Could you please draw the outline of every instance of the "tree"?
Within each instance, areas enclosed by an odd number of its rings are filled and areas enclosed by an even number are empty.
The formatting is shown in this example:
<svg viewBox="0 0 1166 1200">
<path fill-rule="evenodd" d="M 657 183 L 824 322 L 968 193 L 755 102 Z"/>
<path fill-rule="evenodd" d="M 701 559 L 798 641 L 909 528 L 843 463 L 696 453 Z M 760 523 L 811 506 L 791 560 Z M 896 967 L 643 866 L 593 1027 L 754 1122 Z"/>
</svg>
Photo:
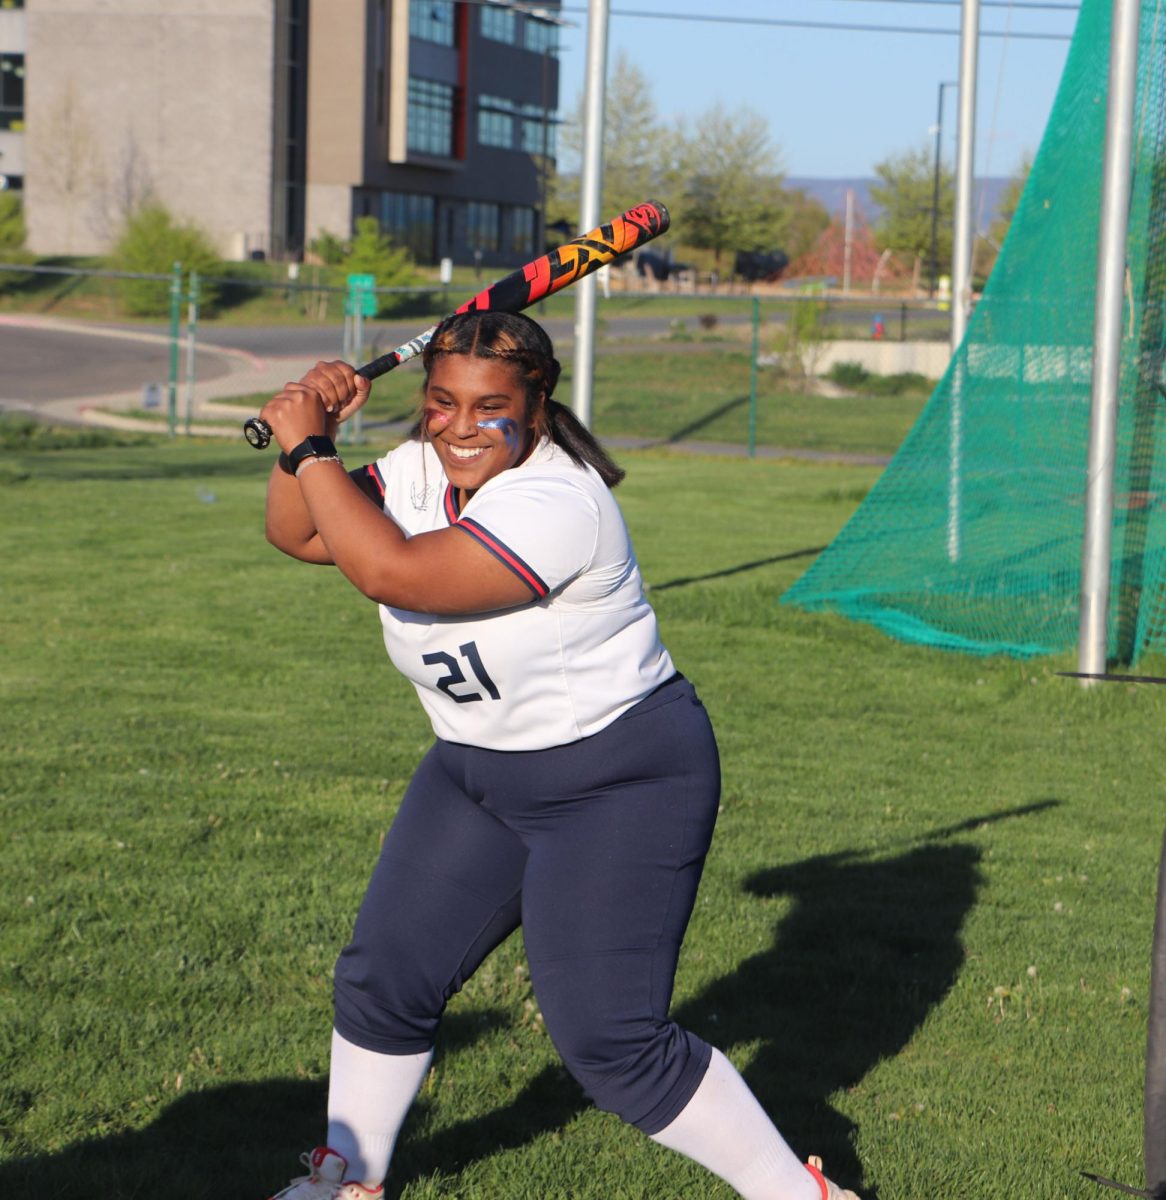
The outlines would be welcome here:
<svg viewBox="0 0 1166 1200">
<path fill-rule="evenodd" d="M 684 138 L 680 156 L 684 180 L 680 215 L 682 223 L 681 239 L 687 244 L 712 251 L 718 263 L 724 250 L 767 250 L 781 245 L 789 194 L 783 191 L 779 152 L 772 144 L 767 123 L 761 115 L 746 107 L 731 113 L 718 103 L 699 118 L 691 135 Z"/>
<path fill-rule="evenodd" d="M 880 182 L 871 186 L 871 198 L 882 210 L 875 229 L 879 249 L 914 255 L 917 263 L 926 262 L 936 275 L 949 273 L 952 259 L 954 207 L 954 180 L 952 171 L 940 163 L 938 205 L 935 194 L 935 166 L 931 151 L 924 146 L 890 158 L 876 165 L 875 172 Z M 934 259 L 932 263 L 934 234 Z"/>
<path fill-rule="evenodd" d="M 830 227 L 831 219 L 825 207 L 817 200 L 802 190 L 783 188 L 784 212 L 782 218 L 782 231 L 779 244 L 792 262 L 812 250 L 823 233 Z"/>
<path fill-rule="evenodd" d="M 20 264 L 33 262 L 33 256 L 24 249 L 25 231 L 22 202 L 18 193 L 3 190 L 0 194 L 0 259 L 9 264 Z M 18 288 L 32 279 L 31 273 L 7 269 L 0 272 L 0 293 Z"/>
<path fill-rule="evenodd" d="M 998 203 L 996 216 L 987 233 L 978 238 L 974 255 L 974 273 L 981 278 L 986 278 L 994 266 L 1018 207 L 1032 167 L 1032 157 L 1026 153 L 1002 192 Z"/>
<path fill-rule="evenodd" d="M 408 249 L 395 245 L 389 237 L 382 232 L 380 224 L 374 216 L 357 218 L 353 237 L 347 241 L 328 231 L 322 231 L 310 246 L 312 252 L 328 269 L 328 278 L 341 285 L 348 274 L 373 275 L 377 287 L 405 286 L 415 281 L 414 262 Z"/>
<path fill-rule="evenodd" d="M 25 230 L 21 200 L 17 193 L 3 190 L 0 194 L 0 254 L 6 256 L 12 251 L 19 251 L 24 247 Z"/>
<path fill-rule="evenodd" d="M 150 201 L 140 207 L 126 222 L 114 248 L 113 260 L 118 269 L 137 274 L 169 276 L 175 263 L 180 263 L 186 272 L 196 271 L 202 276 L 211 274 L 220 261 L 208 236 L 193 224 L 177 221 L 160 202 Z M 127 311 L 136 316 L 162 316 L 170 311 L 170 284 L 168 279 L 127 279 L 124 294 Z M 211 310 L 217 298 L 217 290 L 204 282 L 201 289 L 201 303 L 205 312 Z"/>
<path fill-rule="evenodd" d="M 61 94 L 38 121 L 39 136 L 30 143 L 29 152 L 35 160 L 36 173 L 43 181 L 46 197 L 52 197 L 52 210 L 64 215 L 64 230 L 54 229 L 53 235 L 62 249 L 73 253 L 79 216 L 90 211 L 95 185 L 100 176 L 99 151 L 100 140 L 73 81 L 69 81 Z"/>
<path fill-rule="evenodd" d="M 659 120 L 647 76 L 620 51 L 606 87 L 605 104 L 601 217 L 613 216 L 648 198 L 665 200 L 675 178 L 677 137 L 675 130 L 664 126 Z M 580 174 L 573 172 L 556 176 L 548 206 L 550 221 L 564 217 L 572 227 L 577 223 L 580 197 Z M 574 119 L 562 127 L 559 148 L 564 160 L 573 165 L 582 160 L 584 128 L 584 99 L 579 97 Z"/>
</svg>

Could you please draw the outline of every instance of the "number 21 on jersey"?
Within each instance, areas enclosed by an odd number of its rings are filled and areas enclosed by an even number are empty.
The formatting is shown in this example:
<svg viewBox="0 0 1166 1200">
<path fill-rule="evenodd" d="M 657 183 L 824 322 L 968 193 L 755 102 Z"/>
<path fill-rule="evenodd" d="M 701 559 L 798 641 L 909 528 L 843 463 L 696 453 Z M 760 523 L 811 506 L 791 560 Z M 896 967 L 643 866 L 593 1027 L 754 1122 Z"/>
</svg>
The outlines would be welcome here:
<svg viewBox="0 0 1166 1200">
<path fill-rule="evenodd" d="M 446 673 L 436 681 L 437 688 L 460 704 L 484 700 L 483 695 L 478 690 L 458 691 L 454 689 L 469 682 L 458 658 L 444 651 L 436 651 L 422 655 L 422 661 L 427 665 L 435 665 L 445 668 Z M 500 700 L 500 693 L 484 666 L 475 642 L 471 641 L 458 647 L 458 652 L 479 684 L 493 700 Z"/>
</svg>

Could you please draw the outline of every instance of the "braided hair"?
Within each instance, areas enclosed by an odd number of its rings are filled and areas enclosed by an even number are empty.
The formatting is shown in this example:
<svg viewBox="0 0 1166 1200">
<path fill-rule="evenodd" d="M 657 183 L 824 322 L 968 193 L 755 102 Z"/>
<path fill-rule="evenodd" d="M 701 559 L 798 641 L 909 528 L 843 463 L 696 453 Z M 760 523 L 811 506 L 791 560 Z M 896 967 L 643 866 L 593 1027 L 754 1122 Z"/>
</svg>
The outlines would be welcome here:
<svg viewBox="0 0 1166 1200">
<path fill-rule="evenodd" d="M 525 315 L 486 310 L 454 314 L 440 323 L 421 356 L 427 383 L 434 363 L 441 357 L 456 354 L 495 359 L 512 364 L 523 389 L 536 437 L 548 437 L 565 451 L 576 464 L 592 466 L 609 488 L 615 487 L 625 475 L 571 410 L 552 398 L 561 371 L 550 337 L 540 325 Z M 417 437 L 421 431 L 420 421 L 411 433 Z"/>
</svg>

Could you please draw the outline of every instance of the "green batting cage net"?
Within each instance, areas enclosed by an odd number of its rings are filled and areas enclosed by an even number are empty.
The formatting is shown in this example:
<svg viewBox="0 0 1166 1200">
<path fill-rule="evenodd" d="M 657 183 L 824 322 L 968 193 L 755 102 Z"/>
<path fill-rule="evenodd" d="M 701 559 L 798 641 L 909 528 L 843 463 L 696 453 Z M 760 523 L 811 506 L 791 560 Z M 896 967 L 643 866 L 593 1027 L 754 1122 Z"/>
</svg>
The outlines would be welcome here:
<svg viewBox="0 0 1166 1200">
<path fill-rule="evenodd" d="M 1111 0 L 1084 0 L 1050 121 L 997 264 L 969 322 L 965 339 L 918 421 L 868 497 L 826 551 L 782 599 L 803 609 L 833 611 L 876 626 L 897 638 L 976 654 L 1001 653 L 1019 657 L 1062 652 L 1077 645 L 1090 412 L 1097 257 L 1109 66 Z M 1143 0 L 1134 122 L 1132 191 L 1119 398 L 1108 657 L 1127 663 L 1166 640 L 1166 407 L 1163 384 L 1166 265 L 1166 0 Z"/>
</svg>

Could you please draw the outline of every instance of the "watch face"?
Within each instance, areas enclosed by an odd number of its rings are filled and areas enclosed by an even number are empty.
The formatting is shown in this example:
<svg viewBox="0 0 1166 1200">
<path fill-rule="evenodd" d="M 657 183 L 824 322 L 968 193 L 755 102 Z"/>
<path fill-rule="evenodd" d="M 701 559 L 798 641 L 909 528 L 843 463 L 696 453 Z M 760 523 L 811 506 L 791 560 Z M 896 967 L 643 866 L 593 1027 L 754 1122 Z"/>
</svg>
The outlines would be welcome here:
<svg viewBox="0 0 1166 1200">
<path fill-rule="evenodd" d="M 323 435 L 311 435 L 288 453 L 288 459 L 293 470 L 306 459 L 314 457 L 328 457 L 335 456 L 337 452 L 334 444 L 331 439 Z"/>
</svg>

